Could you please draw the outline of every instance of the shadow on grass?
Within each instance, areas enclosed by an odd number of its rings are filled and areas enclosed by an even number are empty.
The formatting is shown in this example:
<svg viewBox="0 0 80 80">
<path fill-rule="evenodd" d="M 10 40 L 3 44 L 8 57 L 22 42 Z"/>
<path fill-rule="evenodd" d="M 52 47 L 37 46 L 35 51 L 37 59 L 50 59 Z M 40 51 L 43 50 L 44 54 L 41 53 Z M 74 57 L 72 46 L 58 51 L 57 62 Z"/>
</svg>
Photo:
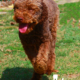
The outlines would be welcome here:
<svg viewBox="0 0 80 80">
<path fill-rule="evenodd" d="M 30 80 L 32 76 L 33 72 L 33 69 L 31 68 L 21 68 L 18 67 L 14 68 L 7 68 L 7 69 L 3 71 L 2 76 L 0 80 Z M 43 80 L 49 80 L 47 76 L 43 76 L 42 79 Z"/>
</svg>

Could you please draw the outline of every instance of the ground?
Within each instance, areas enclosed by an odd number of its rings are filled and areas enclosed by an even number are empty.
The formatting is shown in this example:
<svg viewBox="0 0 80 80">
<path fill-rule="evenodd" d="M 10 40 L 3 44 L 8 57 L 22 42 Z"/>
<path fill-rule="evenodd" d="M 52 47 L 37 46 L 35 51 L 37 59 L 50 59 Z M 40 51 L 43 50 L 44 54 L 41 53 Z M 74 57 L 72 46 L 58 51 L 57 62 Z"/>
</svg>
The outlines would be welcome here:
<svg viewBox="0 0 80 80">
<path fill-rule="evenodd" d="M 59 70 L 59 72 L 57 74 L 59 75 L 59 79 L 57 80 L 62 80 L 60 79 L 64 78 L 64 80 L 80 80 L 80 11 L 79 13 L 80 6 L 80 2 L 76 2 L 78 3 L 68 3 L 63 5 L 59 5 L 60 11 L 60 20 L 58 28 L 57 34 L 56 51 L 55 49 L 56 57 L 55 68 Z M 1 78 L 0 80 L 29 80 L 31 78 L 33 70 L 32 66 L 30 62 L 25 54 L 19 39 L 18 34 L 18 30 L 16 26 L 18 26 L 18 24 L 12 25 L 9 23 L 14 22 L 13 17 L 13 10 L 6 10 L 0 9 L 0 12 L 7 12 L 5 16 L 5 14 L 0 14 L 0 78 Z M 53 73 L 49 76 L 45 75 L 43 76 L 43 80 L 52 80 L 52 75 L 56 73 Z"/>
</svg>

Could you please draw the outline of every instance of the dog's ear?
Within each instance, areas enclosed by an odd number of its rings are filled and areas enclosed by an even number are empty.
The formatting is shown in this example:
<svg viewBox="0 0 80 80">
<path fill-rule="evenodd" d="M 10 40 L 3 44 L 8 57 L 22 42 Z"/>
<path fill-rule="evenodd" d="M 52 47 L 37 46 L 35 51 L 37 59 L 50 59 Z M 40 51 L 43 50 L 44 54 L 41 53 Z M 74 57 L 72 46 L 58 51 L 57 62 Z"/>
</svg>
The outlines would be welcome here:
<svg viewBox="0 0 80 80">
<path fill-rule="evenodd" d="M 42 12 L 40 20 L 40 23 L 44 22 L 48 17 L 48 12 L 46 4 L 43 2 L 43 0 L 41 0 L 42 2 Z"/>
</svg>

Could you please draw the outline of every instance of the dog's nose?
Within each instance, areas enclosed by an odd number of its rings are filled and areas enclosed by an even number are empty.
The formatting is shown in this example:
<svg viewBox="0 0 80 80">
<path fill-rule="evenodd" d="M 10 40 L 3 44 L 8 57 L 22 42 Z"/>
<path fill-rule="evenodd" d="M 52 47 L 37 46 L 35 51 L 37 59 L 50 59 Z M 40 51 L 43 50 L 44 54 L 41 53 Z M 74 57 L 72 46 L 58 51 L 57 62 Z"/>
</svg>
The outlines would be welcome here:
<svg viewBox="0 0 80 80">
<path fill-rule="evenodd" d="M 18 22 L 19 21 L 23 21 L 23 18 L 21 17 L 17 17 Z"/>
</svg>

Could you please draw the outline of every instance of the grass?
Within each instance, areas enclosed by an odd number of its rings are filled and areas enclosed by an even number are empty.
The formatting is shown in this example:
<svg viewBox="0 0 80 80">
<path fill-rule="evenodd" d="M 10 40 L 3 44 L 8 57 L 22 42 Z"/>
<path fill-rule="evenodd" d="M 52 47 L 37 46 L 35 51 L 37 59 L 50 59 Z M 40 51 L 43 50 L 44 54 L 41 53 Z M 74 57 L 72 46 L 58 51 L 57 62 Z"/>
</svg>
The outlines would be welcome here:
<svg viewBox="0 0 80 80">
<path fill-rule="evenodd" d="M 61 14 L 60 17 L 60 24 L 67 24 L 68 21 L 72 19 L 77 20 L 77 22 L 80 18 L 80 10 L 79 12 L 80 8 L 80 2 L 76 2 L 78 3 L 69 3 L 71 4 L 67 3 L 63 5 L 59 5 Z"/>
<path fill-rule="evenodd" d="M 57 80 L 62 80 L 60 79 L 64 78 L 64 80 L 80 80 L 80 53 L 80 21 L 79 23 L 80 17 L 80 11 L 79 13 L 80 2 L 76 3 L 68 3 L 63 5 L 59 5 L 60 11 L 60 24 L 58 28 L 57 34 L 56 51 L 56 63 L 55 68 L 59 70 L 59 72 L 57 74 L 59 75 L 59 79 Z M 7 13 L 6 15 L 0 15 L 0 80 L 29 80 L 31 78 L 33 70 L 32 66 L 30 62 L 25 54 L 21 44 L 18 36 L 18 32 L 17 25 L 12 26 L 11 27 L 10 22 L 14 20 L 12 19 L 13 15 L 13 10 L 4 10 L 8 12 Z M 49 76 L 45 75 L 43 76 L 43 80 L 52 80 L 52 75 L 56 73 L 53 73 Z M 2 10 L 0 10 L 0 11 L 4 11 Z M 77 16 L 76 14 L 77 11 Z"/>
</svg>

